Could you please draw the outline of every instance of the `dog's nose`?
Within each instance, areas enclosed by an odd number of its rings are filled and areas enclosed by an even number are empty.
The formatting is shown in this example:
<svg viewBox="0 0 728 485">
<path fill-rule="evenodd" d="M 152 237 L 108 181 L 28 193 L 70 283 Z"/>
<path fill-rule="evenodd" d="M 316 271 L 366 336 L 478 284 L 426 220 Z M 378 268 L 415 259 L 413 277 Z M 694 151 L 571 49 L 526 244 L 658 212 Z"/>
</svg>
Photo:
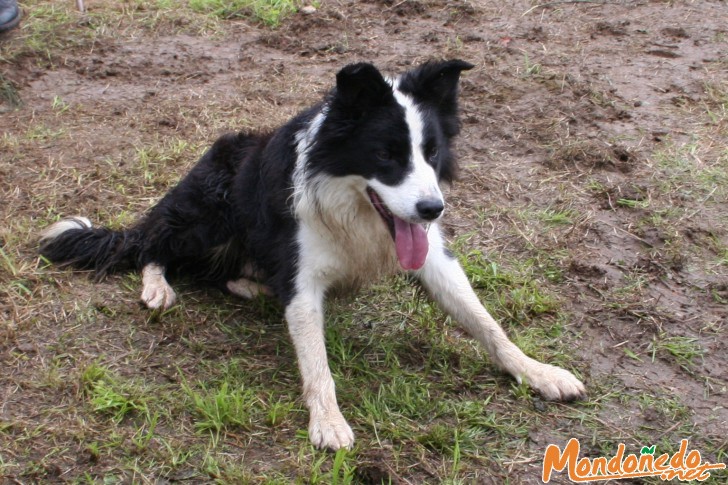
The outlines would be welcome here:
<svg viewBox="0 0 728 485">
<path fill-rule="evenodd" d="M 416 203 L 416 209 L 419 216 L 423 219 L 430 221 L 437 219 L 440 216 L 444 209 L 444 204 L 442 200 L 438 198 L 430 198 L 421 200 Z"/>
</svg>

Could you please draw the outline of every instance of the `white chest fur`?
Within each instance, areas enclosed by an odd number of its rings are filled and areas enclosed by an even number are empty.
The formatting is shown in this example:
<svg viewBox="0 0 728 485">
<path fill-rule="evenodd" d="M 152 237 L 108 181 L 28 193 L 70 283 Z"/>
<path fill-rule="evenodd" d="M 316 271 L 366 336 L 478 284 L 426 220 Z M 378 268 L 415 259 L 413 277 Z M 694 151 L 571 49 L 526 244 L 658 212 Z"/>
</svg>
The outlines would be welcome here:
<svg viewBox="0 0 728 485">
<path fill-rule="evenodd" d="M 371 204 L 365 194 L 366 182 L 359 176 L 333 178 L 323 177 L 313 182 L 297 205 L 297 214 L 301 224 L 298 236 L 300 259 L 299 271 L 306 273 L 328 286 L 345 287 L 355 287 L 396 271 L 399 267 L 394 242 L 386 225 Z"/>
</svg>

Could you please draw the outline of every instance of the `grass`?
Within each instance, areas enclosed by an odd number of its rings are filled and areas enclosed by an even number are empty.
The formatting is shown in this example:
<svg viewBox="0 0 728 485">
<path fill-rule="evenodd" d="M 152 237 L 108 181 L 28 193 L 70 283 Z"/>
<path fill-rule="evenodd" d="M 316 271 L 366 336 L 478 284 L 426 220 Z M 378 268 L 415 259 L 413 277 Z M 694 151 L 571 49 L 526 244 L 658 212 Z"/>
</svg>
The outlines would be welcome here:
<svg viewBox="0 0 728 485">
<path fill-rule="evenodd" d="M 258 403 L 257 398 L 253 392 L 242 388 L 238 389 L 230 389 L 229 382 L 224 382 L 216 389 L 208 390 L 203 382 L 199 385 L 201 391 L 196 391 L 187 384 L 183 383 L 183 389 L 192 402 L 192 410 L 196 416 L 195 427 L 202 432 L 208 430 L 218 433 L 225 429 L 235 427 L 245 428 L 249 427 L 251 410 L 255 408 Z"/>
<path fill-rule="evenodd" d="M 670 336 L 661 335 L 654 338 L 648 349 L 651 354 L 653 362 L 657 355 L 661 355 L 662 357 L 675 359 L 681 367 L 691 372 L 697 364 L 696 359 L 702 357 L 704 352 L 699 343 L 697 338 L 692 337 Z"/>
<path fill-rule="evenodd" d="M 296 12 L 301 2 L 294 0 L 189 0 L 188 3 L 191 9 L 196 12 L 210 14 L 225 19 L 231 19 L 240 17 L 247 18 L 251 17 L 271 27 L 277 27 L 286 16 Z"/>
<path fill-rule="evenodd" d="M 32 58 L 39 65 L 55 65 L 63 61 L 61 53 L 76 49 L 92 47 L 98 39 L 109 38 L 114 32 L 158 34 L 172 31 L 220 35 L 225 29 L 224 22 L 236 19 L 243 19 L 261 23 L 268 28 L 275 28 L 287 17 L 297 12 L 303 3 L 297 0 L 191 0 L 180 2 L 168 0 L 119 2 L 103 1 L 88 5 L 84 14 L 76 10 L 74 2 L 57 2 L 42 0 L 25 2 L 25 19 L 16 35 L 23 41 L 10 46 L 0 43 L 0 62 L 10 62 L 17 59 Z M 0 95 L 10 100 L 17 106 L 20 101 L 12 84 L 0 75 Z"/>
</svg>

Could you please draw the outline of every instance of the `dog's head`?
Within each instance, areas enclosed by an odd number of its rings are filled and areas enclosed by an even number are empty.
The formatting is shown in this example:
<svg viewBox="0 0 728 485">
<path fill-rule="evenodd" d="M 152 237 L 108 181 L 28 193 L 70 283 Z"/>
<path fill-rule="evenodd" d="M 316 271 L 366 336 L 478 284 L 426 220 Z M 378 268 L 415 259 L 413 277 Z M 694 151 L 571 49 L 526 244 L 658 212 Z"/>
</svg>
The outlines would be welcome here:
<svg viewBox="0 0 728 485">
<path fill-rule="evenodd" d="M 427 236 L 423 225 L 438 219 L 444 211 L 444 201 L 440 186 L 441 182 L 449 183 L 455 177 L 456 167 L 451 151 L 451 140 L 459 131 L 457 112 L 457 96 L 460 73 L 474 66 L 460 60 L 428 62 L 396 78 L 385 78 L 372 64 L 362 63 L 346 66 L 337 75 L 337 84 L 328 101 L 326 116 L 319 130 L 311 158 L 313 171 L 333 176 L 361 176 L 366 182 L 364 191 L 392 234 L 403 269 L 417 269 L 423 265 L 427 252 Z"/>
</svg>

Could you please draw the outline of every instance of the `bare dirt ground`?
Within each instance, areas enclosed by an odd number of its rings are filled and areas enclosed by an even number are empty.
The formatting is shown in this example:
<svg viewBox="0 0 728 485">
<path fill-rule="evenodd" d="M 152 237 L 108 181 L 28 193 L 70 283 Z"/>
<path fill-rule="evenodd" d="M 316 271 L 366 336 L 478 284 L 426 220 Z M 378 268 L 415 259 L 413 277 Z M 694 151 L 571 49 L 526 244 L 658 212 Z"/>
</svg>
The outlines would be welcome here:
<svg viewBox="0 0 728 485">
<path fill-rule="evenodd" d="M 297 389 L 297 376 L 276 311 L 230 303 L 235 313 L 210 316 L 210 301 L 220 303 L 222 297 L 190 289 L 186 305 L 171 316 L 149 316 L 137 304 L 138 279 L 123 275 L 95 284 L 83 275 L 44 267 L 35 254 L 37 230 L 58 217 L 83 213 L 95 221 L 120 225 L 131 222 L 172 185 L 216 137 L 228 130 L 275 127 L 322 96 L 343 64 L 366 59 L 393 74 L 429 58 L 462 58 L 478 66 L 463 76 L 461 95 L 463 129 L 456 148 L 462 165 L 461 181 L 450 190 L 447 230 L 465 254 L 475 249 L 506 266 L 529 261 L 542 285 L 558 298 L 564 331 L 555 348 L 564 364 L 583 377 L 591 393 L 587 402 L 560 406 L 508 393 L 510 380 L 498 377 L 489 409 L 528 417 L 512 446 L 505 435 L 492 453 L 485 438 L 452 470 L 453 456 L 435 447 L 378 443 L 363 423 L 356 430 L 368 449 L 357 452 L 355 482 L 434 483 L 446 480 L 485 483 L 537 483 L 544 447 L 579 436 L 585 456 L 610 456 L 619 442 L 675 449 L 684 437 L 710 462 L 727 461 L 728 345 L 728 5 L 723 1 L 510 2 L 429 0 L 323 1 L 314 14 L 295 13 L 273 29 L 245 19 L 202 21 L 144 7 L 143 2 L 91 3 L 85 16 L 69 10 L 64 18 L 27 16 L 22 29 L 1 39 L 0 71 L 6 96 L 0 106 L 0 284 L 0 473 L 10 483 L 98 480 L 110 476 L 122 482 L 167 480 L 226 481 L 226 475 L 194 460 L 207 446 L 188 424 L 189 437 L 174 444 L 175 425 L 163 422 L 156 431 L 179 449 L 193 450 L 187 462 L 166 455 L 165 468 L 150 465 L 145 451 L 125 452 L 123 460 L 92 446 L 114 440 L 100 435 L 84 388 L 90 363 L 101 362 L 122 378 L 179 384 L 179 372 L 198 380 L 200 369 L 244 353 L 246 345 L 212 322 L 273 315 L 275 326 L 241 330 L 279 374 L 261 366 L 260 380 L 277 381 L 272 390 Z M 276 448 L 305 427 L 305 412 L 292 415 L 290 428 L 226 434 L 226 454 L 244 456 L 248 481 L 317 482 L 309 466 L 312 450 L 283 456 Z M 69 31 L 45 37 L 46 47 L 30 45 L 39 21 L 62 22 Z M 128 441 L 138 435 L 121 421 L 101 429 Z M 265 332 L 277 334 L 273 344 L 260 343 Z M 516 335 L 522 328 L 513 322 L 508 331 Z"/>
</svg>

